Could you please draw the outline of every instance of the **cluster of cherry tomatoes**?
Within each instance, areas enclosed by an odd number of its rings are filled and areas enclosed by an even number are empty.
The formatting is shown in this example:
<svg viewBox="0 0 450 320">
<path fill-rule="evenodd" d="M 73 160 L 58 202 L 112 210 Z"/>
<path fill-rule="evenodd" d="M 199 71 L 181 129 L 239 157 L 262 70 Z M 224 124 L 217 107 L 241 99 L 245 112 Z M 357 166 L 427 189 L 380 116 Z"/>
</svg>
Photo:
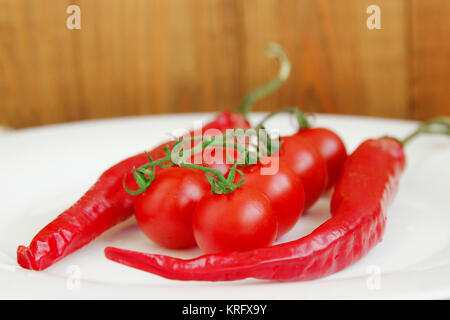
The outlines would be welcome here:
<svg viewBox="0 0 450 320">
<path fill-rule="evenodd" d="M 281 137 L 281 143 L 278 151 L 257 164 L 239 168 L 245 177 L 242 186 L 228 193 L 215 194 L 211 190 L 211 185 L 204 172 L 188 167 L 175 166 L 161 170 L 146 190 L 137 197 L 135 209 L 135 214 L 137 222 L 142 231 L 152 240 L 163 247 L 174 249 L 188 248 L 197 245 L 206 253 L 212 253 L 232 251 L 240 251 L 269 246 L 279 237 L 288 232 L 297 222 L 303 212 L 314 204 L 322 194 L 333 186 L 338 178 L 347 155 L 343 141 L 333 132 L 324 128 L 303 128 L 293 135 Z M 278 161 L 278 170 L 272 174 L 266 175 L 261 174 L 261 169 L 271 165 L 271 161 Z M 230 167 L 220 169 L 226 174 L 230 174 Z M 233 180 L 238 181 L 243 177 L 238 174 Z"/>
</svg>

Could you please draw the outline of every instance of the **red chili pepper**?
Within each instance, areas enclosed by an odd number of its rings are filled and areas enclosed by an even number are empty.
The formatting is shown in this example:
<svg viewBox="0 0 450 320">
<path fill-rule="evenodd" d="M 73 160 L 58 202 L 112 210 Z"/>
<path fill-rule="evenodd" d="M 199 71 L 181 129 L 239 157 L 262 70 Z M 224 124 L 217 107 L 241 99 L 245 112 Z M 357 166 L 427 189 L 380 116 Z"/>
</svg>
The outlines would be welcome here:
<svg viewBox="0 0 450 320">
<path fill-rule="evenodd" d="M 184 280 L 225 281 L 251 278 L 278 280 L 306 280 L 318 278 L 338 271 L 360 259 L 376 244 L 381 240 L 384 230 L 386 217 L 385 211 L 396 190 L 399 177 L 404 167 L 405 159 L 401 143 L 391 138 L 382 138 L 363 142 L 347 160 L 333 196 L 331 210 L 335 215 L 307 236 L 297 240 L 267 248 L 238 252 L 202 256 L 189 260 L 184 260 L 166 256 L 141 253 L 109 247 L 105 249 L 105 254 L 108 259 L 171 279 Z"/>
<path fill-rule="evenodd" d="M 104 172 L 95 184 L 70 208 L 61 214 L 54 220 L 40 231 L 32 240 L 29 247 L 19 246 L 17 252 L 18 264 L 27 269 L 42 270 L 85 245 L 118 223 L 130 217 L 133 213 L 135 197 L 125 191 L 122 184 L 125 175 L 128 174 L 125 180 L 126 185 L 135 185 L 133 176 L 129 174 L 134 167 L 138 167 L 148 162 L 147 154 L 143 153 L 122 161 Z M 205 128 L 214 128 L 224 131 L 229 128 L 249 128 L 248 122 L 239 114 L 227 112 L 222 112 L 214 121 L 206 125 Z M 164 150 L 166 146 L 171 147 L 174 142 L 166 142 L 148 153 L 154 160 L 165 156 Z"/>
</svg>

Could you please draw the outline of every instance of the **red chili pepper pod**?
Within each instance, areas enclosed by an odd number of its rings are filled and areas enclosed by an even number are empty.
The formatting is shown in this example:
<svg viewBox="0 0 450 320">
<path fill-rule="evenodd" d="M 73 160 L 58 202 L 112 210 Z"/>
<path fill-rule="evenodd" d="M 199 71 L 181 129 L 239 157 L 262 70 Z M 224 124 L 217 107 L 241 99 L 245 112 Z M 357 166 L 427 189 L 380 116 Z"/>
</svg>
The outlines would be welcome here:
<svg viewBox="0 0 450 320">
<path fill-rule="evenodd" d="M 36 270 L 42 270 L 88 243 L 105 231 L 120 222 L 130 217 L 133 213 L 134 197 L 126 192 L 122 186 L 122 181 L 125 174 L 129 173 L 133 166 L 140 166 L 149 161 L 145 154 L 140 154 L 123 161 L 104 172 L 97 182 L 71 207 L 42 229 L 32 240 L 29 247 L 19 246 L 17 252 L 17 262 L 24 268 Z M 135 183 L 132 175 L 128 175 L 126 180 L 131 186 Z"/>
<path fill-rule="evenodd" d="M 345 163 L 343 167 L 343 173 L 349 173 L 348 167 L 352 168 L 351 172 L 354 176 L 353 179 L 339 179 L 336 185 L 336 189 L 331 200 L 331 206 L 330 210 L 333 215 L 337 213 L 340 208 L 340 204 L 347 199 L 358 199 L 361 204 L 374 202 L 374 198 L 380 193 L 383 187 L 373 182 L 382 177 L 379 177 L 387 172 L 380 172 L 379 167 L 382 166 L 387 167 L 387 164 L 380 164 L 380 159 L 374 154 L 367 153 L 360 153 L 357 157 L 350 157 Z M 398 163 L 399 168 L 394 169 L 403 171 L 405 164 L 405 157 L 402 146 L 397 140 L 390 138 L 382 138 L 375 140 L 369 140 L 364 143 L 368 145 L 375 145 L 380 152 L 387 154 Z M 396 188 L 389 191 L 389 196 L 395 196 Z M 388 173 L 394 175 L 392 167 Z M 366 171 L 372 172 L 370 178 Z M 386 161 L 390 160 L 387 156 Z M 358 188 L 354 186 L 359 186 Z"/>
<path fill-rule="evenodd" d="M 347 160 L 333 196 L 332 209 L 335 215 L 308 235 L 300 239 L 275 246 L 242 252 L 235 252 L 202 256 L 189 260 L 184 260 L 166 256 L 141 253 L 109 247 L 105 249 L 105 254 L 108 259 L 171 279 L 184 280 L 217 281 L 226 281 L 250 278 L 277 280 L 282 281 L 315 279 L 339 271 L 363 257 L 369 250 L 381 240 L 384 230 L 386 217 L 385 211 L 396 190 L 399 178 L 405 164 L 405 158 L 401 144 L 394 139 L 382 138 L 383 139 L 368 140 L 361 144 Z"/>
<path fill-rule="evenodd" d="M 138 167 L 148 162 L 147 154 L 143 153 L 122 161 L 104 172 L 98 180 L 76 203 L 41 230 L 32 240 L 29 247 L 19 246 L 17 250 L 17 262 L 24 268 L 36 270 L 43 270 L 56 262 L 90 242 L 105 231 L 130 217 L 133 213 L 135 198 L 124 190 L 122 183 L 125 175 L 127 174 L 126 185 L 133 186 L 135 181 L 130 173 L 133 167 Z M 223 112 L 212 122 L 206 125 L 205 129 L 214 128 L 224 131 L 229 128 L 249 128 L 250 126 L 243 116 L 235 113 Z M 167 142 L 150 151 L 149 155 L 154 159 L 165 157 L 164 148 L 173 144 L 175 142 Z"/>
</svg>

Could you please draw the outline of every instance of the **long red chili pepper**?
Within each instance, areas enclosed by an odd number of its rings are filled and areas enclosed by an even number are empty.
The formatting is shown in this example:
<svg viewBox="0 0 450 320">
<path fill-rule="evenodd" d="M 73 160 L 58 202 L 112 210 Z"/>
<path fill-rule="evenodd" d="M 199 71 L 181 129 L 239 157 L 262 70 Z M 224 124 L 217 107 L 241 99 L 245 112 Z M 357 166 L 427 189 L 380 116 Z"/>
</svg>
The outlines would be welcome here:
<svg viewBox="0 0 450 320">
<path fill-rule="evenodd" d="M 386 221 L 386 208 L 396 191 L 400 175 L 404 168 L 405 160 L 402 143 L 392 138 L 369 139 L 360 145 L 346 161 L 341 177 L 338 182 L 331 203 L 331 211 L 334 216 L 316 229 L 311 234 L 297 240 L 271 247 L 242 252 L 236 252 L 201 256 L 190 260 L 184 260 L 166 256 L 141 253 L 111 247 L 105 248 L 105 254 L 108 259 L 171 279 L 183 280 L 226 281 L 253 278 L 288 281 L 289 280 L 309 280 L 325 276 L 343 269 L 361 258 L 382 239 Z M 414 134 L 403 141 L 409 141 Z M 449 126 L 447 121 L 447 135 Z"/>
<path fill-rule="evenodd" d="M 19 246 L 17 250 L 17 258 L 18 264 L 27 269 L 42 270 L 82 247 L 116 224 L 129 218 L 133 213 L 135 197 L 125 191 L 122 184 L 125 175 L 131 172 L 134 167 L 139 167 L 149 161 L 146 153 L 142 153 L 124 160 L 104 172 L 95 184 L 71 207 L 42 229 L 32 240 L 28 247 Z M 250 127 L 245 117 L 254 102 L 272 92 L 282 85 L 289 75 L 290 64 L 283 50 L 275 44 L 270 44 L 267 53 L 271 56 L 277 57 L 280 61 L 280 71 L 276 78 L 267 84 L 249 94 L 239 108 L 239 113 L 222 112 L 213 122 L 206 125 L 203 130 L 214 128 L 223 131 L 227 129 L 240 128 L 245 129 Z M 165 147 L 171 147 L 174 142 L 167 142 L 149 152 L 150 157 L 157 159 L 165 155 L 164 151 Z M 125 181 L 126 186 L 135 185 L 133 177 L 129 174 Z"/>
</svg>

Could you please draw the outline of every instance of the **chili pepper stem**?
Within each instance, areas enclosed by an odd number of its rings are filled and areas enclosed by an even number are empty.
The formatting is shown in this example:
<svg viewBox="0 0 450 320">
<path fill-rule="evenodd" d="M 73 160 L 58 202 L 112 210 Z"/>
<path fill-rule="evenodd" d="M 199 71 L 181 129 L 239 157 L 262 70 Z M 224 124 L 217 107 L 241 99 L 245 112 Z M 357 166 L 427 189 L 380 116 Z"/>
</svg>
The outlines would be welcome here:
<svg viewBox="0 0 450 320">
<path fill-rule="evenodd" d="M 436 117 L 426 122 L 421 125 L 414 131 L 402 140 L 399 142 L 404 146 L 406 145 L 416 137 L 422 134 L 441 134 L 450 135 L 450 117 Z"/>
</svg>

